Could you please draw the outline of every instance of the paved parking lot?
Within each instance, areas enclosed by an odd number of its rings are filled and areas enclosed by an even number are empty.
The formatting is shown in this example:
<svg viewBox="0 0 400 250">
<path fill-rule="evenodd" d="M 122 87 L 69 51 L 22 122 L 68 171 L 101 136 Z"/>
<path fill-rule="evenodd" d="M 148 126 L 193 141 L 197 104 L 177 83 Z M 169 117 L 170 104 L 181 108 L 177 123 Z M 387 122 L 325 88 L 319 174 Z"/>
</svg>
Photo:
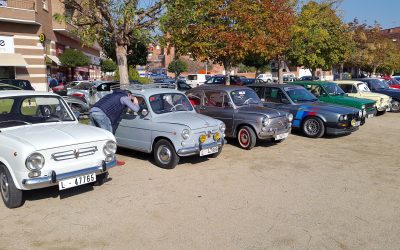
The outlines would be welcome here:
<svg viewBox="0 0 400 250">
<path fill-rule="evenodd" d="M 400 114 L 388 114 L 367 121 L 360 131 L 349 136 L 334 138 L 311 139 L 295 134 L 283 143 L 276 145 L 265 143 L 257 146 L 251 151 L 243 151 L 233 144 L 228 144 L 218 159 L 187 158 L 173 170 L 163 170 L 152 164 L 150 156 L 127 150 L 119 150 L 120 158 L 128 163 L 111 171 L 112 180 L 99 187 L 85 186 L 59 193 L 57 187 L 26 193 L 27 201 L 22 208 L 10 210 L 0 205 L 0 249 L 33 249 L 37 248 L 86 249 L 100 248 L 117 249 L 397 249 L 400 245 L 400 150 Z"/>
</svg>

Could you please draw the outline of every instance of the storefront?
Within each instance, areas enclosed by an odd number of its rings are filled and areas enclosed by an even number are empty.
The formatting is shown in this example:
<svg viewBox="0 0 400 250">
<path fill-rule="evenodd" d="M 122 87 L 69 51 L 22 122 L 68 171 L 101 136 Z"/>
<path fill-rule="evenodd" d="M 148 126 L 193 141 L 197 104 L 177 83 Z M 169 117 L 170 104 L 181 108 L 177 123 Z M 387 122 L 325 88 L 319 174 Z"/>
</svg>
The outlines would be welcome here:
<svg viewBox="0 0 400 250">
<path fill-rule="evenodd" d="M 28 66 L 23 56 L 20 54 L 15 53 L 14 48 L 14 37 L 12 36 L 0 36 L 0 79 L 15 79 L 16 77 L 16 67 L 24 67 Z"/>
</svg>

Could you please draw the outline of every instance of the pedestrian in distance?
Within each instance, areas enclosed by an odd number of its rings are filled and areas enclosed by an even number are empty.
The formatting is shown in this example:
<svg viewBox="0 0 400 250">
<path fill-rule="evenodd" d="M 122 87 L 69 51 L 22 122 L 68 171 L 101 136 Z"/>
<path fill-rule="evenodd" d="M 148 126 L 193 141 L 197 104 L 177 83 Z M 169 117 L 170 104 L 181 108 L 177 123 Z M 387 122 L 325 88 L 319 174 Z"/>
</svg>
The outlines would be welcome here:
<svg viewBox="0 0 400 250">
<path fill-rule="evenodd" d="M 128 108 L 135 112 L 138 112 L 140 108 L 137 98 L 133 96 L 131 92 L 127 90 L 114 90 L 113 93 L 107 95 L 102 98 L 90 109 L 90 113 L 89 117 L 93 126 L 99 127 L 109 131 L 114 134 L 123 113 L 126 108 Z"/>
</svg>

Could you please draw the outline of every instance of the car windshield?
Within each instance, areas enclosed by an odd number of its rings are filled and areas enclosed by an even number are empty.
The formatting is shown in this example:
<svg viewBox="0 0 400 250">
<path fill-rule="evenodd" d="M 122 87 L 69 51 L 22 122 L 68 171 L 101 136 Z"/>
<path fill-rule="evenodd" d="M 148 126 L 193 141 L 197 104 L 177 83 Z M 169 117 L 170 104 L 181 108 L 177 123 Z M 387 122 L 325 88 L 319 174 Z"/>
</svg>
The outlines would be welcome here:
<svg viewBox="0 0 400 250">
<path fill-rule="evenodd" d="M 359 91 L 364 92 L 370 92 L 370 89 L 369 89 L 367 84 L 363 83 L 359 83 L 358 85 Z"/>
<path fill-rule="evenodd" d="M 74 89 L 85 90 L 89 90 L 92 86 L 93 85 L 89 82 L 82 82 L 78 84 L 71 88 Z"/>
<path fill-rule="evenodd" d="M 53 96 L 18 96 L 16 97 L 6 97 L 0 98 L 0 128 L 2 128 L 32 124 L 68 121 L 74 121 L 75 119 L 69 108 L 65 104 L 61 97 Z"/>
<path fill-rule="evenodd" d="M 162 93 L 164 94 L 159 94 L 150 96 L 149 101 L 151 107 L 154 113 L 159 114 L 160 114 L 179 111 L 190 111 L 194 110 L 188 99 L 185 95 L 177 93 Z"/>
<path fill-rule="evenodd" d="M 330 95 L 344 95 L 345 93 L 337 84 L 331 83 L 327 83 L 329 84 L 323 84 L 323 86 L 326 92 Z"/>
<path fill-rule="evenodd" d="M 292 100 L 292 101 L 296 103 L 299 102 L 314 102 L 318 100 L 315 96 L 305 89 L 303 88 L 285 87 L 284 89 L 285 91 L 289 96 Z"/>
<path fill-rule="evenodd" d="M 239 89 L 230 92 L 230 95 L 235 105 L 240 106 L 242 106 L 252 104 L 260 104 L 261 102 L 260 98 L 257 95 L 252 89 Z"/>
<path fill-rule="evenodd" d="M 370 82 L 371 86 L 375 89 L 385 89 L 389 88 L 388 84 L 384 82 L 377 79 L 374 79 L 370 80 Z"/>
</svg>

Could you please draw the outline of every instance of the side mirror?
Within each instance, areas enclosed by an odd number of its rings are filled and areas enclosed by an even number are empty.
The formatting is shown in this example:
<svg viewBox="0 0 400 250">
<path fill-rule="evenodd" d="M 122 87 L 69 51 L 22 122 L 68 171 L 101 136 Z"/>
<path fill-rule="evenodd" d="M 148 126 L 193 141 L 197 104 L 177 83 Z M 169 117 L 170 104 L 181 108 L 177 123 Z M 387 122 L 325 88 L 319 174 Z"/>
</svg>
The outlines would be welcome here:
<svg viewBox="0 0 400 250">
<path fill-rule="evenodd" d="M 149 113 L 147 109 L 142 109 L 141 114 L 141 116 L 146 117 L 148 114 Z"/>
</svg>

